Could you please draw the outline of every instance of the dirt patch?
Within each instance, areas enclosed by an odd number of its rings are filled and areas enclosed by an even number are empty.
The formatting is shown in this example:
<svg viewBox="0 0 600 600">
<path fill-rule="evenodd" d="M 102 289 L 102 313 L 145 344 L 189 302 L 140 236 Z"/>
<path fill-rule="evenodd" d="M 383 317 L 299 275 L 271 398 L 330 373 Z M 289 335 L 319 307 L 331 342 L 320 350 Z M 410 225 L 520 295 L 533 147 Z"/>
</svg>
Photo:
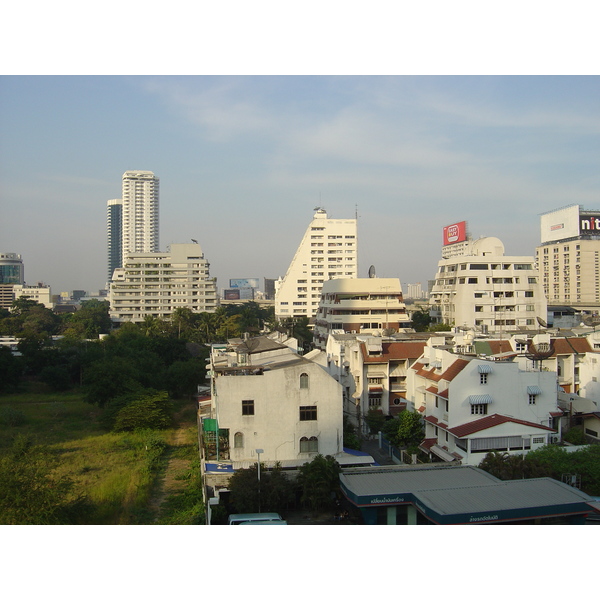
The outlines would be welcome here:
<svg viewBox="0 0 600 600">
<path fill-rule="evenodd" d="M 186 407 L 174 416 L 177 423 L 176 427 L 173 431 L 169 441 L 169 447 L 166 452 L 166 465 L 163 471 L 158 477 L 153 494 L 149 502 L 149 509 L 156 515 L 155 520 L 156 522 L 160 516 L 160 511 L 162 505 L 168 497 L 184 489 L 186 485 L 186 480 L 181 478 L 188 470 L 192 459 L 177 457 L 177 449 L 191 444 L 191 437 L 190 428 L 195 424 L 186 419 L 189 415 L 189 409 Z"/>
</svg>

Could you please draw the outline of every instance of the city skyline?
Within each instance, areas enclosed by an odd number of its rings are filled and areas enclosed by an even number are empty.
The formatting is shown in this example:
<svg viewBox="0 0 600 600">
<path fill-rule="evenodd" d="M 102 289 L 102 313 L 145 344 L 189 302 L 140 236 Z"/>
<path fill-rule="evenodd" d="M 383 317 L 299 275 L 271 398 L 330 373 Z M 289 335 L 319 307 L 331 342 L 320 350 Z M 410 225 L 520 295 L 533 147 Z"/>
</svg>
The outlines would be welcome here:
<svg viewBox="0 0 600 600">
<path fill-rule="evenodd" d="M 600 78 L 593 76 L 418 76 L 70 76 L 1 77 L 0 86 L 0 181 L 6 214 L 0 227 L 1 251 L 21 254 L 29 286 L 43 280 L 56 293 L 80 288 L 93 293 L 106 285 L 106 201 L 120 196 L 121 175 L 127 170 L 149 170 L 160 179 L 160 251 L 172 244 L 199 240 L 220 289 L 228 287 L 229 279 L 242 277 L 283 278 L 316 206 L 322 206 L 333 219 L 358 218 L 358 277 L 365 277 L 373 264 L 379 277 L 398 277 L 403 284 L 433 280 L 442 247 L 442 227 L 466 219 L 472 237 L 493 236 L 503 240 L 508 254 L 533 256 L 540 239 L 539 214 L 576 203 L 588 209 L 600 208 L 600 176 L 597 170 L 600 123 Z"/>
</svg>

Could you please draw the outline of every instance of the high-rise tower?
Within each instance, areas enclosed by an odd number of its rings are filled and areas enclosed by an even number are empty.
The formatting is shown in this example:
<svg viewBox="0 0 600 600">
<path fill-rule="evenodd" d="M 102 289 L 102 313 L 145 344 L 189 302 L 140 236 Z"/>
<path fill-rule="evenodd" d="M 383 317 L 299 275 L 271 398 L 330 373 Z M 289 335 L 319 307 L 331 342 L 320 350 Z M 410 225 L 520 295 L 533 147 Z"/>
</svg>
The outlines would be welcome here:
<svg viewBox="0 0 600 600">
<path fill-rule="evenodd" d="M 316 314 L 324 281 L 336 278 L 356 278 L 358 273 L 357 256 L 357 219 L 330 219 L 323 208 L 318 208 L 300 244 L 283 280 L 279 282 L 276 292 L 275 303 L 276 318 L 296 317 L 305 316 L 311 318 Z"/>
<path fill-rule="evenodd" d="M 108 261 L 108 281 L 111 281 L 114 270 L 122 266 L 122 209 L 123 207 L 121 199 L 112 199 L 107 202 L 107 239 Z"/>
<path fill-rule="evenodd" d="M 159 252 L 159 178 L 150 171 L 127 171 L 122 176 L 122 265 L 129 253 Z"/>
</svg>

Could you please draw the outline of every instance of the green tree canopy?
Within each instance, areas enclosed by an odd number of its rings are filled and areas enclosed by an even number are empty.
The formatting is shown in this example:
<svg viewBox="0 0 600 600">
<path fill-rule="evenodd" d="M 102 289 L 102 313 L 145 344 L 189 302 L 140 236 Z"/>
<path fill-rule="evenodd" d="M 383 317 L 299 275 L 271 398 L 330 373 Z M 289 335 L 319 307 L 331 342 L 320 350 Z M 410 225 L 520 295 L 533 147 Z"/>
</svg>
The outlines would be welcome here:
<svg viewBox="0 0 600 600">
<path fill-rule="evenodd" d="M 336 495 L 339 490 L 339 474 L 341 471 L 340 467 L 336 460 L 331 456 L 325 456 L 318 454 L 311 462 L 307 463 L 300 467 L 297 479 L 297 483 L 299 487 L 301 503 L 308 508 L 314 511 L 329 509 L 334 505 Z"/>
<path fill-rule="evenodd" d="M 404 410 L 396 418 L 386 421 L 382 430 L 387 439 L 394 445 L 400 448 L 405 447 L 416 447 L 424 440 L 424 427 L 422 418 L 419 413 Z"/>
</svg>

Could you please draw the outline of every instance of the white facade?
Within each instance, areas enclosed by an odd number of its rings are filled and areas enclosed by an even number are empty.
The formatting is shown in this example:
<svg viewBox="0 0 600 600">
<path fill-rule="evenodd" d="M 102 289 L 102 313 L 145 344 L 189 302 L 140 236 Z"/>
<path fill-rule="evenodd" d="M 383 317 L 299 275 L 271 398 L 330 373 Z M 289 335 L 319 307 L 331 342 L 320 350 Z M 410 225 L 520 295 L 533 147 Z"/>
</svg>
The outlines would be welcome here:
<svg viewBox="0 0 600 600">
<path fill-rule="evenodd" d="M 47 308 L 51 309 L 55 306 L 52 301 L 51 286 L 40 285 L 36 286 L 18 285 L 13 285 L 13 291 L 14 299 L 27 298 L 42 304 Z"/>
<path fill-rule="evenodd" d="M 428 344 L 422 357 L 412 365 L 407 381 L 407 398 L 423 416 L 426 425 L 424 449 L 447 460 L 459 460 L 464 464 L 478 465 L 489 451 L 523 453 L 554 441 L 559 435 L 561 411 L 558 407 L 556 373 L 533 367 L 524 370 L 517 362 L 468 358 Z"/>
<path fill-rule="evenodd" d="M 357 219 L 330 219 L 324 209 L 318 209 L 299 246 L 283 280 L 276 283 L 275 314 L 278 319 L 284 319 L 290 317 L 313 317 L 317 312 L 323 284 L 327 280 L 337 278 L 356 278 L 358 273 L 357 256 Z"/>
<path fill-rule="evenodd" d="M 519 329 L 537 329 L 538 317 L 544 321 L 547 317 L 547 303 L 540 278 L 533 257 L 523 256 L 505 256 L 503 243 L 497 238 L 489 237 L 467 243 L 464 254 L 441 260 L 438 264 L 438 271 L 430 296 L 431 315 L 442 323 L 457 327 L 468 326 L 484 333 L 511 331 Z"/>
<path fill-rule="evenodd" d="M 321 298 L 315 320 L 314 333 L 315 346 L 322 349 L 326 346 L 329 333 L 392 333 L 409 326 L 410 322 L 403 299 L 400 280 L 396 278 L 354 278 L 350 279 L 332 279 L 323 283 Z"/>
<path fill-rule="evenodd" d="M 123 265 L 128 254 L 133 253 L 159 252 L 159 178 L 150 171 L 128 171 L 123 174 L 122 181 L 122 255 Z"/>
<path fill-rule="evenodd" d="M 395 416 L 406 407 L 406 384 L 409 368 L 421 355 L 426 343 L 424 339 L 414 339 L 400 340 L 369 335 L 329 334 L 324 361 L 329 373 L 342 384 L 344 393 L 344 413 L 363 433 L 368 434 L 369 429 L 363 417 L 371 410 L 379 411 L 386 416 Z M 443 344 L 444 338 L 439 339 Z"/>
<path fill-rule="evenodd" d="M 600 239 L 577 239 L 558 241 L 537 247 L 536 252 L 537 265 L 539 269 L 544 291 L 550 305 L 565 305 L 586 308 L 600 308 L 600 275 L 598 269 L 600 265 Z"/>
<path fill-rule="evenodd" d="M 235 469 L 257 461 L 256 449 L 262 449 L 261 462 L 270 463 L 281 462 L 283 466 L 297 466 L 309 461 L 317 454 L 339 456 L 343 450 L 342 387 L 322 367 L 298 355 L 292 348 L 265 337 L 250 339 L 238 344 L 235 348 L 213 347 L 211 362 L 212 380 L 212 416 L 217 419 L 219 428 L 227 430 L 229 458 L 220 458 L 232 462 Z"/>
<path fill-rule="evenodd" d="M 195 312 L 214 312 L 218 306 L 216 280 L 209 275 L 209 265 L 199 244 L 172 244 L 168 252 L 137 253 L 131 254 L 126 258 L 124 267 L 115 271 L 109 292 L 110 314 L 112 320 L 118 322 L 141 322 L 148 316 L 168 319 L 177 308 L 187 308 Z"/>
</svg>

